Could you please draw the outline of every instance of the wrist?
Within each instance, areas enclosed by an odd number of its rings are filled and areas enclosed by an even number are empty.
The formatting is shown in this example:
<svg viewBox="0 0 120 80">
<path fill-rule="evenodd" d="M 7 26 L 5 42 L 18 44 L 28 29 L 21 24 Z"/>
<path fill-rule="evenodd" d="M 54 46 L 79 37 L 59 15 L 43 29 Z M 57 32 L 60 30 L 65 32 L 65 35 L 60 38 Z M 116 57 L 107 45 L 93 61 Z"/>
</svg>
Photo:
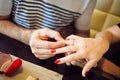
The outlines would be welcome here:
<svg viewBox="0 0 120 80">
<path fill-rule="evenodd" d="M 29 30 L 31 29 L 26 29 L 21 35 L 21 41 L 26 44 L 28 45 L 29 44 L 29 40 L 30 40 L 32 33 L 36 30 L 33 29 Z"/>
<path fill-rule="evenodd" d="M 109 48 L 110 44 L 109 40 L 105 38 L 101 37 L 96 38 L 98 41 L 100 47 L 101 45 L 101 49 L 100 50 L 102 55 L 104 55 Z"/>
<path fill-rule="evenodd" d="M 98 32 L 100 33 L 96 34 L 95 38 L 97 39 L 101 39 L 106 41 L 110 44 L 112 41 L 112 34 L 108 31 L 101 31 L 103 32 Z"/>
</svg>

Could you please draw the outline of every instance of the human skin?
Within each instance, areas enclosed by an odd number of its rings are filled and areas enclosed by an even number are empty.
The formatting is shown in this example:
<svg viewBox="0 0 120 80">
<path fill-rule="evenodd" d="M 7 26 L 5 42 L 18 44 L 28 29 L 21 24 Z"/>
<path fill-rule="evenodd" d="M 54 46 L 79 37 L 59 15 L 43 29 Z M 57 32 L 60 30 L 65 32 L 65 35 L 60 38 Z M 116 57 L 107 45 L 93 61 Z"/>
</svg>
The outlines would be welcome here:
<svg viewBox="0 0 120 80">
<path fill-rule="evenodd" d="M 117 25 L 113 26 L 97 34 L 95 38 L 87 38 L 81 37 L 74 35 L 72 35 L 66 38 L 66 40 L 62 42 L 66 43 L 67 46 L 57 49 L 56 49 L 54 53 L 51 54 L 61 54 L 66 52 L 70 52 L 73 53 L 69 55 L 62 58 L 56 60 L 55 62 L 56 64 L 60 64 L 73 61 L 78 61 L 82 59 L 86 59 L 87 61 L 87 62 L 83 68 L 82 73 L 82 74 L 85 78 L 87 72 L 98 62 L 109 48 L 110 44 L 115 42 L 120 41 L 120 30 L 118 26 Z M 71 46 L 71 40 L 75 41 L 72 44 Z"/>
</svg>

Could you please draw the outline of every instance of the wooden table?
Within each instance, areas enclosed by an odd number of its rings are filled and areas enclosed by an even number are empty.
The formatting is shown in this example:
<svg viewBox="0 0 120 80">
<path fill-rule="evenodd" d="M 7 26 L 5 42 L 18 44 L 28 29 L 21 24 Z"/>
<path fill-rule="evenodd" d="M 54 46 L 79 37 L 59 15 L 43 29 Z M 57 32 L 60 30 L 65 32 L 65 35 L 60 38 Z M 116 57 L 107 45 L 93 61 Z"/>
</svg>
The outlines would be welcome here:
<svg viewBox="0 0 120 80">
<path fill-rule="evenodd" d="M 61 74 L 63 75 L 63 79 L 61 80 L 110 80 L 106 78 L 99 74 L 99 71 L 98 73 L 92 72 L 90 71 L 87 76 L 86 78 L 83 78 L 81 74 L 82 68 L 75 66 L 67 66 L 64 64 L 58 65 L 54 64 L 54 62 L 58 57 L 62 57 L 64 55 L 58 55 L 52 58 L 45 60 L 40 60 L 35 57 L 32 53 L 29 46 L 26 45 L 16 40 L 10 38 L 4 35 L 0 34 L 0 51 L 4 52 L 9 53 L 23 59 L 24 60 L 28 61 L 35 64 L 51 70 Z"/>
</svg>

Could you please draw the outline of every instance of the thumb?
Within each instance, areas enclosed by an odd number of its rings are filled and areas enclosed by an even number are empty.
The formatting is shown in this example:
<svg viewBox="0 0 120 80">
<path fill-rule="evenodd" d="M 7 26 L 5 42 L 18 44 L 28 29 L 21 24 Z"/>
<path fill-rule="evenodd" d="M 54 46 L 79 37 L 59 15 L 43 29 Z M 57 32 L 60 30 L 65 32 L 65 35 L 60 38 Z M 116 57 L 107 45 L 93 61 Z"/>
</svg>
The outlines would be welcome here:
<svg viewBox="0 0 120 80">
<path fill-rule="evenodd" d="M 82 72 L 82 76 L 85 77 L 86 77 L 87 74 L 90 70 L 96 63 L 96 60 L 91 60 L 87 62 L 83 68 Z"/>
</svg>

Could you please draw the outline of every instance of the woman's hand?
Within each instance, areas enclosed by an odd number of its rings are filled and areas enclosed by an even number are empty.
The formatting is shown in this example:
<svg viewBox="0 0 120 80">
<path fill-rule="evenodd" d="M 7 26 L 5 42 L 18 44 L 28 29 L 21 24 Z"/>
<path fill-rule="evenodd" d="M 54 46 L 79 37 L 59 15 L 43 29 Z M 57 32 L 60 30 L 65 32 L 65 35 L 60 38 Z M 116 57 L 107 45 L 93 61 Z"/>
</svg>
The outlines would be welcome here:
<svg viewBox="0 0 120 80">
<path fill-rule="evenodd" d="M 64 41 L 63 42 L 68 46 L 56 49 L 54 53 L 52 53 L 53 55 L 57 54 L 64 53 L 68 52 L 71 53 L 71 54 L 62 58 L 56 60 L 55 63 L 59 64 L 71 62 L 73 61 L 73 62 L 81 60 L 86 60 L 87 62 L 83 68 L 82 73 L 83 76 L 85 77 L 87 73 L 93 66 L 97 64 L 97 63 L 101 58 L 106 51 L 108 50 L 109 46 L 109 44 L 107 40 L 102 39 L 86 38 L 81 37 L 73 35 L 70 36 L 66 38 L 68 39 Z"/>
<path fill-rule="evenodd" d="M 50 50 L 53 49 L 59 48 L 65 46 L 65 43 L 61 42 L 58 41 L 64 40 L 61 36 L 59 32 L 49 29 L 45 28 L 43 29 L 35 30 L 32 34 L 29 42 L 32 52 L 37 58 L 42 59 L 46 59 L 54 56 L 55 55 L 50 53 L 53 52 L 55 52 Z M 54 42 L 52 41 L 47 41 L 51 38 L 55 40 Z"/>
</svg>

